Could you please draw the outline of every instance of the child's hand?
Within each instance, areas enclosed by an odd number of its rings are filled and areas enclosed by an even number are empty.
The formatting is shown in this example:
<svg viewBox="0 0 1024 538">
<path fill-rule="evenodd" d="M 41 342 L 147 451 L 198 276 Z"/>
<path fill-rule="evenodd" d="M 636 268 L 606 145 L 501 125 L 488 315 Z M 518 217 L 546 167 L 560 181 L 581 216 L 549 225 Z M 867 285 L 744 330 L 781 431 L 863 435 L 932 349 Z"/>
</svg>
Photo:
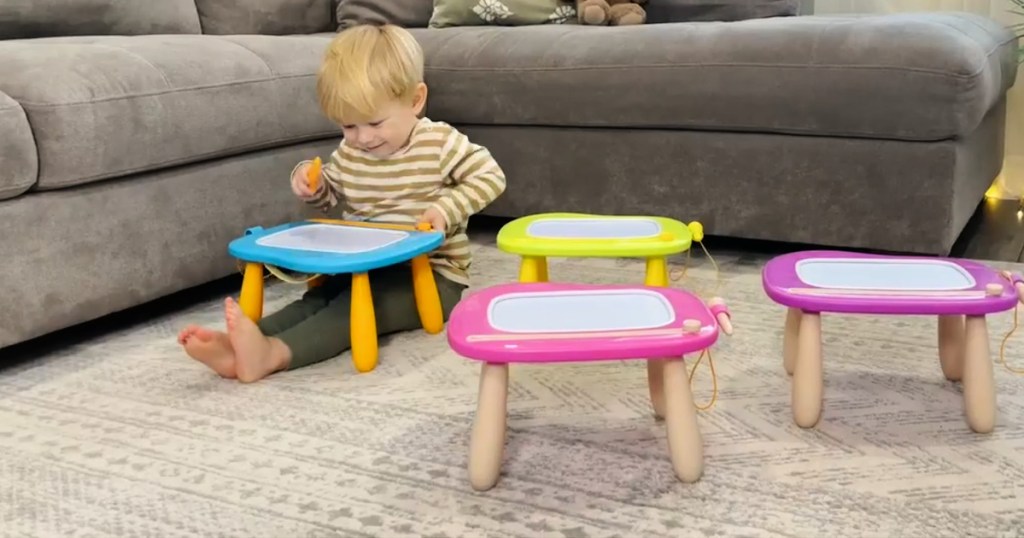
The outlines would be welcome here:
<svg viewBox="0 0 1024 538">
<path fill-rule="evenodd" d="M 310 188 L 308 174 L 313 164 L 311 163 L 304 163 L 297 168 L 293 174 L 290 181 L 293 193 L 299 198 L 305 200 L 312 199 L 316 193 Z"/>
<path fill-rule="evenodd" d="M 421 223 L 425 222 L 430 224 L 434 231 L 445 232 L 447 228 L 447 220 L 443 213 L 434 208 L 428 208 L 419 219 L 418 222 Z"/>
</svg>

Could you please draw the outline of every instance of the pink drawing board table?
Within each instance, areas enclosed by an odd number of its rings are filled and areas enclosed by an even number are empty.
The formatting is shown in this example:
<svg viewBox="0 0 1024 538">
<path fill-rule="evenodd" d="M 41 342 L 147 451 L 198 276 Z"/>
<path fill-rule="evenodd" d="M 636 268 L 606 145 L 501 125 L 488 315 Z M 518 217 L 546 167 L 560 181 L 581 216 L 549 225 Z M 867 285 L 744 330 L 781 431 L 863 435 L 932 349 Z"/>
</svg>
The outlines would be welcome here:
<svg viewBox="0 0 1024 538">
<path fill-rule="evenodd" d="M 785 371 L 793 376 L 792 401 L 794 420 L 801 427 L 813 427 L 820 419 L 823 395 L 823 369 L 820 315 L 824 313 L 937 316 L 939 360 L 945 377 L 952 381 L 962 381 L 966 420 L 971 429 L 980 433 L 990 432 L 995 426 L 996 403 L 986 315 L 1013 309 L 1018 300 L 1024 302 L 1024 283 L 1019 275 L 998 272 L 988 266 L 968 260 L 906 256 L 891 256 L 831 251 L 806 251 L 783 255 L 768 261 L 762 272 L 763 289 L 773 301 L 787 307 L 783 349 Z"/>
<path fill-rule="evenodd" d="M 720 331 L 731 333 L 728 309 L 720 299 L 709 301 L 710 307 L 689 292 L 672 288 L 645 286 L 531 283 L 517 283 L 493 286 L 465 297 L 455 308 L 449 319 L 447 336 L 451 348 L 462 356 L 482 362 L 477 411 L 470 444 L 469 475 L 473 489 L 486 490 L 496 485 L 504 452 L 509 363 L 553 363 L 635 359 L 664 361 L 664 376 L 659 379 L 662 385 L 649 387 L 655 413 L 665 419 L 670 455 L 676 476 L 685 483 L 698 480 L 703 471 L 703 447 L 683 356 L 707 349 L 715 343 Z"/>
</svg>

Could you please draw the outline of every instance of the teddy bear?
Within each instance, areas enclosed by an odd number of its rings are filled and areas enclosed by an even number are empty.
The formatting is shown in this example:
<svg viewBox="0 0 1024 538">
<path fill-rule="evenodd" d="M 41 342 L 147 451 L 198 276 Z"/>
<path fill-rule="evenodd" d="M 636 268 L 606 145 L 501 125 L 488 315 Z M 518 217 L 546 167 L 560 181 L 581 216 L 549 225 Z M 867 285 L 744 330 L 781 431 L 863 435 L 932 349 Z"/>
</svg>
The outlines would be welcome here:
<svg viewBox="0 0 1024 538">
<path fill-rule="evenodd" d="M 620 26 L 645 24 L 647 15 L 642 5 L 646 4 L 647 0 L 575 0 L 578 19 L 579 23 L 585 25 L 607 25 Z"/>
</svg>

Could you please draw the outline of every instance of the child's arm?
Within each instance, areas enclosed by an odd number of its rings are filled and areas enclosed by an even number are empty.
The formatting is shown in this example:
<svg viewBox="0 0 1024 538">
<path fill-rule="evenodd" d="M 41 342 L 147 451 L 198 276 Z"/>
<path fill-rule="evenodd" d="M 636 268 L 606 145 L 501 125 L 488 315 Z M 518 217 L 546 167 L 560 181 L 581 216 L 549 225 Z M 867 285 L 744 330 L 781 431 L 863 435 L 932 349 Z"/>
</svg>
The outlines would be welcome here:
<svg viewBox="0 0 1024 538">
<path fill-rule="evenodd" d="M 334 207 L 340 199 L 341 193 L 338 187 L 341 183 L 340 166 L 341 152 L 336 149 L 331 155 L 330 159 L 320 167 L 320 175 L 315 179 L 309 177 L 309 186 L 313 192 L 313 196 L 303 199 L 306 203 L 325 211 Z M 295 169 L 296 171 L 305 164 L 315 165 L 315 162 L 306 160 L 300 163 Z"/>
<path fill-rule="evenodd" d="M 470 216 L 482 210 L 500 196 L 506 188 L 506 179 L 504 173 L 487 148 L 470 142 L 468 137 L 453 128 L 442 149 L 441 162 L 442 175 L 451 179 L 454 183 L 448 194 L 435 202 L 434 207 L 444 215 L 448 230 L 460 223 L 464 223 Z"/>
</svg>

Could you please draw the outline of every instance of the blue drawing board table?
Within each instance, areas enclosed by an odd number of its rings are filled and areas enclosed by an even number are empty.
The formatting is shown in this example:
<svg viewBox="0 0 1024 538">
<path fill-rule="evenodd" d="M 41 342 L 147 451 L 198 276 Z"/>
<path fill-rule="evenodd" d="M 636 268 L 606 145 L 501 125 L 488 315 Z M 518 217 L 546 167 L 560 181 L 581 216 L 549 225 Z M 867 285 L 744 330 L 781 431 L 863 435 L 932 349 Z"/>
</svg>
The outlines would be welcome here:
<svg viewBox="0 0 1024 538">
<path fill-rule="evenodd" d="M 419 228 L 409 225 L 317 219 L 311 219 L 268 228 L 256 227 L 246 230 L 245 235 L 232 241 L 227 249 L 232 256 L 245 262 L 244 276 L 239 302 L 244 313 L 255 322 L 262 316 L 263 300 L 263 266 L 276 266 L 292 271 L 317 275 L 352 274 L 351 331 L 353 363 L 358 372 L 368 372 L 376 367 L 378 355 L 376 322 L 368 272 L 375 269 L 411 260 L 413 281 L 418 312 L 424 328 L 428 333 L 437 334 L 443 329 L 443 316 L 439 296 L 427 255 L 443 243 L 443 233 L 430 231 L 429 225 Z M 315 278 L 309 285 L 317 285 Z"/>
</svg>

